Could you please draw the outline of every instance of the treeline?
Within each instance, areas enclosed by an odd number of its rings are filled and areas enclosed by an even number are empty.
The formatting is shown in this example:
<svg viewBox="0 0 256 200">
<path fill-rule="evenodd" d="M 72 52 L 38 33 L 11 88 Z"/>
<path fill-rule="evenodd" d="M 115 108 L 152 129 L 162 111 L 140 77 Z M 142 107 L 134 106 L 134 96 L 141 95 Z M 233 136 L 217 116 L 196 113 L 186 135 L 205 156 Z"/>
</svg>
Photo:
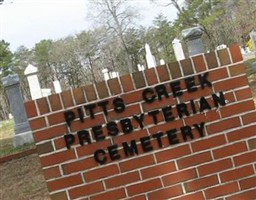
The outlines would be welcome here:
<svg viewBox="0 0 256 200">
<path fill-rule="evenodd" d="M 177 20 L 171 21 L 161 14 L 156 17 L 150 27 L 137 26 L 135 22 L 138 21 L 139 10 L 135 8 L 126 0 L 100 0 L 98 1 L 90 1 L 90 19 L 94 20 L 94 28 L 57 40 L 46 39 L 39 42 L 31 49 L 21 46 L 14 52 L 10 51 L 8 42 L 4 41 L 0 41 L 0 73 L 1 78 L 11 73 L 15 73 L 19 74 L 23 94 L 25 100 L 30 100 L 30 95 L 26 79 L 24 76 L 24 70 L 30 64 L 38 67 L 40 83 L 42 88 L 53 88 L 52 82 L 57 78 L 60 82 L 63 90 L 97 82 L 103 79 L 102 70 L 106 68 L 110 71 L 116 71 L 121 75 L 137 71 L 137 64 L 147 66 L 145 56 L 145 43 L 149 44 L 158 64 L 160 59 L 164 59 L 166 63 L 173 62 L 175 58 L 172 47 L 172 42 L 174 38 L 182 39 L 181 30 L 195 26 L 200 26 L 203 32 L 203 40 L 205 51 L 214 50 L 216 46 L 223 44 L 229 45 L 236 42 L 242 46 L 246 44 L 246 37 L 251 30 L 256 27 L 256 4 L 255 0 L 172 0 L 166 0 L 166 5 L 161 6 L 175 6 L 178 12 Z M 0 86 L 0 120 L 7 119 L 9 111 L 8 103 L 1 81 Z M 159 5 L 164 1 L 150 0 L 154 3 Z M 186 45 L 183 45 L 186 54 Z"/>
</svg>

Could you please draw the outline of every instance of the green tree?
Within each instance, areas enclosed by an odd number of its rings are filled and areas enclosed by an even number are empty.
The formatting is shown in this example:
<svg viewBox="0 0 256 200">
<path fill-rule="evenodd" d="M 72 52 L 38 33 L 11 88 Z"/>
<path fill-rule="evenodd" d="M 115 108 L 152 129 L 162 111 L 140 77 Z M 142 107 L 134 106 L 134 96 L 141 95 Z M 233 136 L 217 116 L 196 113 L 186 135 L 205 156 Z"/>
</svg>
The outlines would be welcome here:
<svg viewBox="0 0 256 200">
<path fill-rule="evenodd" d="M 54 72 L 51 60 L 50 61 L 50 57 L 52 50 L 52 45 L 53 41 L 51 40 L 41 40 L 40 42 L 36 44 L 33 50 L 34 52 L 34 56 L 35 64 L 38 69 L 39 73 L 39 79 L 42 87 L 44 87 L 51 88 L 52 86 L 51 82 L 54 80 L 55 73 Z"/>
<path fill-rule="evenodd" d="M 13 55 L 9 48 L 10 43 L 3 41 L 5 40 L 1 40 L 0 43 L 0 73 L 2 76 L 2 77 L 6 76 L 11 73 L 12 69 L 12 59 Z"/>
</svg>

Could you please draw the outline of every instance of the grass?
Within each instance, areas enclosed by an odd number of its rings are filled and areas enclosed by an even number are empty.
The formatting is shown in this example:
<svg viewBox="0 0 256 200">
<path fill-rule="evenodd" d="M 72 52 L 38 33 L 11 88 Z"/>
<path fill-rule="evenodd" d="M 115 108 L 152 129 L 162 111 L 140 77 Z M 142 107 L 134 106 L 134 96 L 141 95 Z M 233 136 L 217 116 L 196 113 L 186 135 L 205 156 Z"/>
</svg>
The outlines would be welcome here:
<svg viewBox="0 0 256 200">
<path fill-rule="evenodd" d="M 0 156 L 4 156 L 16 153 L 21 152 L 25 150 L 31 149 L 35 147 L 34 143 L 30 144 L 26 144 L 22 146 L 18 147 L 14 147 L 13 145 L 14 127 L 14 121 L 12 120 L 6 120 L 8 121 L 3 121 L 1 122 L 0 131 Z"/>
</svg>

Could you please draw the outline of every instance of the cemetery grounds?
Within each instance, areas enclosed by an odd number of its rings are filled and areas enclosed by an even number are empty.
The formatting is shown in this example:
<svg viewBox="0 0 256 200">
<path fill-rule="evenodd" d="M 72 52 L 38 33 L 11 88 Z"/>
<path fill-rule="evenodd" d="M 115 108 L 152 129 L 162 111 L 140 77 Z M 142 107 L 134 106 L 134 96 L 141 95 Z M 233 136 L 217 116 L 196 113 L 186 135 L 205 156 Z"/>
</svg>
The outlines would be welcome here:
<svg viewBox="0 0 256 200">
<path fill-rule="evenodd" d="M 0 122 L 0 158 L 12 155 L 16 155 L 15 159 L 9 160 L 11 161 L 0 162 L 0 200 L 50 200 L 47 189 L 42 172 L 40 166 L 40 162 L 37 154 L 36 153 L 18 158 L 16 157 L 27 151 L 34 150 L 36 146 L 33 144 L 25 145 L 22 147 L 17 148 L 13 148 L 12 142 L 12 138 L 14 131 L 14 123 L 12 119 L 8 121 Z M 256 62 L 256 58 L 245 61 L 246 70 L 247 74 L 253 94 L 254 98 L 255 106 L 256 108 L 256 72 L 251 70 L 252 63 Z"/>
</svg>

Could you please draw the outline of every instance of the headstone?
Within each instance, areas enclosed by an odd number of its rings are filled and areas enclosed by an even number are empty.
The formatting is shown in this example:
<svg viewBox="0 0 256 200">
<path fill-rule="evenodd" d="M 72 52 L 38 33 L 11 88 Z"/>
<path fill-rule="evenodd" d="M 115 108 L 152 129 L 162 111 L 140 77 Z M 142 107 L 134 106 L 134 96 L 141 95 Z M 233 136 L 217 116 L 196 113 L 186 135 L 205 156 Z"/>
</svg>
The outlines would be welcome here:
<svg viewBox="0 0 256 200">
<path fill-rule="evenodd" d="M 156 65 L 155 57 L 152 55 L 150 48 L 148 44 L 145 44 L 146 58 L 147 64 L 149 69 L 150 68 L 157 66 Z"/>
<path fill-rule="evenodd" d="M 145 68 L 144 65 L 138 64 L 137 63 L 138 71 L 142 71 L 146 69 Z"/>
<path fill-rule="evenodd" d="M 217 45 L 216 50 L 220 50 L 228 47 L 226 46 L 228 45 L 222 44 L 218 46 Z"/>
<path fill-rule="evenodd" d="M 174 50 L 175 56 L 177 61 L 184 60 L 185 58 L 182 46 L 180 40 L 179 41 L 176 37 L 172 42 L 172 45 Z"/>
<path fill-rule="evenodd" d="M 204 53 L 204 50 L 202 40 L 201 38 L 202 34 L 203 34 L 201 29 L 199 28 L 201 27 L 192 27 L 194 28 L 190 28 L 182 30 L 182 35 L 184 39 L 186 42 L 188 48 L 188 52 L 190 57 L 195 55 Z"/>
<path fill-rule="evenodd" d="M 47 88 L 43 88 L 45 89 L 41 89 L 42 95 L 44 97 L 51 95 L 51 89 Z"/>
<path fill-rule="evenodd" d="M 25 70 L 24 73 L 27 77 L 27 78 L 29 85 L 31 96 L 32 100 L 33 100 L 37 99 L 42 98 L 43 95 L 42 94 L 40 85 L 37 75 L 38 69 L 34 66 L 30 64 L 29 64 Z"/>
<path fill-rule="evenodd" d="M 164 65 L 165 63 L 166 62 L 162 59 L 160 59 L 160 65 Z"/>
<path fill-rule="evenodd" d="M 106 68 L 102 70 L 102 72 L 104 76 L 104 80 L 109 80 L 110 78 L 108 73 L 108 69 Z"/>
<path fill-rule="evenodd" d="M 251 37 L 253 48 L 256 56 L 256 28 L 252 30 L 250 34 L 250 39 Z"/>
<path fill-rule="evenodd" d="M 53 81 L 53 85 L 54 87 L 55 93 L 61 93 L 62 91 L 60 83 L 58 80 L 54 80 L 56 81 Z"/>
<path fill-rule="evenodd" d="M 6 91 L 7 96 L 9 101 L 11 112 L 13 116 L 15 124 L 15 129 L 14 127 L 15 134 L 14 138 L 13 143 L 15 147 L 21 146 L 28 143 L 32 143 L 33 141 L 32 133 L 28 122 L 24 107 L 23 100 L 20 89 L 20 83 L 19 78 L 17 74 L 13 74 L 15 75 L 9 75 L 5 77 L 3 77 L 2 81 Z"/>
<path fill-rule="evenodd" d="M 253 62 L 252 65 L 252 69 L 255 74 L 256 72 L 256 62 Z"/>
</svg>

